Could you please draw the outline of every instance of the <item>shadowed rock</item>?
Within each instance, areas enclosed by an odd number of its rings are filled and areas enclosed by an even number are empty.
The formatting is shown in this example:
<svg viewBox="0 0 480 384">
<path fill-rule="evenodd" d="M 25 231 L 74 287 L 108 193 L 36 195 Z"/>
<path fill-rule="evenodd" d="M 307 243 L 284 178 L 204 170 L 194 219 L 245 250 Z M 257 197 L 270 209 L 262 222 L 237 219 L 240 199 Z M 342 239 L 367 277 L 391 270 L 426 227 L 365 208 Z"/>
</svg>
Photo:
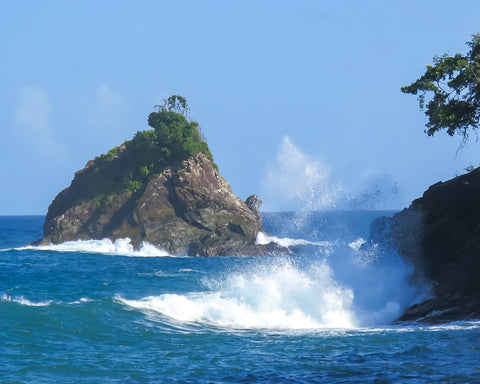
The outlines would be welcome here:
<svg viewBox="0 0 480 384">
<path fill-rule="evenodd" d="M 423 279 L 430 283 L 432 298 L 422 303 L 412 306 L 400 317 L 400 321 L 420 321 L 433 323 L 459 320 L 480 319 L 480 167 L 471 172 L 448 181 L 434 184 L 418 199 L 412 202 L 411 206 L 396 214 L 391 218 L 381 218 L 372 223 L 371 240 L 395 249 L 408 261 L 412 263 L 415 269 L 415 281 Z"/>
<path fill-rule="evenodd" d="M 248 207 L 257 217 L 261 219 L 262 217 L 260 210 L 260 207 L 262 203 L 262 200 L 258 199 L 258 197 L 255 193 L 254 195 L 250 195 L 246 200 L 245 202 Z"/>
</svg>

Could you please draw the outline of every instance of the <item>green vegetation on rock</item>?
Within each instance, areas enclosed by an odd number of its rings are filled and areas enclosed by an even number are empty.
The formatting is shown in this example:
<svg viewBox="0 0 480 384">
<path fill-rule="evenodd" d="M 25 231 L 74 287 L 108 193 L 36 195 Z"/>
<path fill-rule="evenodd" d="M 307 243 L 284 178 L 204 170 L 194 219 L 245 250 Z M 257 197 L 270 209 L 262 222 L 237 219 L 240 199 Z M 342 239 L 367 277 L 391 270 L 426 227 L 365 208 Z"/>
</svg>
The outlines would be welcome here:
<svg viewBox="0 0 480 384">
<path fill-rule="evenodd" d="M 85 177 L 88 177 L 89 181 L 86 185 L 86 196 L 87 200 L 94 199 L 99 203 L 111 195 L 126 192 L 136 192 L 142 188 L 151 177 L 159 174 L 168 167 L 174 166 L 200 152 L 204 153 L 213 164 L 213 158 L 208 145 L 202 137 L 198 123 L 188 118 L 188 107 L 184 98 L 178 95 L 174 95 L 165 100 L 164 106 L 156 106 L 157 111 L 152 112 L 148 117 L 148 124 L 154 129 L 137 132 L 132 140 L 125 141 L 122 145 L 115 147 L 108 152 L 97 157 L 84 170 Z M 214 168 L 218 169 L 215 163 Z"/>
</svg>

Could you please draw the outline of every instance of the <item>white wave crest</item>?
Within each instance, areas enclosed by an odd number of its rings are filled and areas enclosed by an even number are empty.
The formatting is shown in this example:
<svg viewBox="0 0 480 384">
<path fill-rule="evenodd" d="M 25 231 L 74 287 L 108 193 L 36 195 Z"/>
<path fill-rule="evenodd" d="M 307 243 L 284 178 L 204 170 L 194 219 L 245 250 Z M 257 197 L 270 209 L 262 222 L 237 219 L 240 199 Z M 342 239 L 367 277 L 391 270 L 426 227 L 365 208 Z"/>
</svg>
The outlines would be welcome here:
<svg viewBox="0 0 480 384">
<path fill-rule="evenodd" d="M 204 273 L 201 271 L 188 268 L 182 268 L 184 269 L 179 269 L 178 272 L 181 273 Z"/>
<path fill-rule="evenodd" d="M 20 297 L 12 297 L 5 294 L 1 296 L 0 301 L 7 302 L 13 302 L 21 305 L 33 307 L 41 307 L 50 305 L 52 302 L 52 300 L 45 301 L 41 302 L 34 302 L 27 299 L 22 296 Z"/>
<path fill-rule="evenodd" d="M 43 246 L 28 246 L 20 248 L 15 248 L 18 250 L 36 250 L 60 252 L 73 252 L 98 253 L 112 255 L 135 257 L 161 257 L 170 256 L 169 253 L 162 249 L 158 248 L 144 241 L 138 250 L 135 250 L 129 238 L 124 238 L 122 239 L 117 239 L 114 243 L 110 239 L 94 240 L 84 240 L 70 241 L 59 244 L 54 244 Z"/>
<path fill-rule="evenodd" d="M 261 245 L 266 245 L 271 243 L 275 243 L 283 247 L 288 247 L 302 245 L 315 245 L 320 246 L 327 247 L 331 246 L 331 243 L 327 241 L 323 241 L 313 242 L 306 240 L 302 239 L 280 238 L 275 236 L 269 235 L 263 232 L 258 232 L 256 240 L 256 244 Z"/>
<path fill-rule="evenodd" d="M 354 241 L 349 243 L 348 246 L 352 249 L 356 251 L 360 251 L 362 246 L 362 245 L 366 243 L 366 240 L 360 237 L 356 240 Z"/>
<path fill-rule="evenodd" d="M 308 273 L 297 269 L 291 262 L 283 261 L 274 265 L 266 266 L 251 272 L 233 273 L 222 282 L 212 282 L 209 291 L 183 294 L 166 294 L 146 297 L 139 300 L 130 300 L 120 297 L 116 298 L 126 305 L 135 309 L 153 311 L 181 322 L 196 323 L 236 329 L 309 329 L 332 328 L 353 328 L 357 322 L 350 308 L 353 298 L 353 292 L 349 289 L 339 286 L 333 279 L 332 272 L 326 263 L 321 263 L 309 269 Z"/>
<path fill-rule="evenodd" d="M 73 301 L 68 303 L 70 305 L 76 305 L 91 302 L 94 300 L 89 298 L 83 297 L 78 300 Z"/>
</svg>

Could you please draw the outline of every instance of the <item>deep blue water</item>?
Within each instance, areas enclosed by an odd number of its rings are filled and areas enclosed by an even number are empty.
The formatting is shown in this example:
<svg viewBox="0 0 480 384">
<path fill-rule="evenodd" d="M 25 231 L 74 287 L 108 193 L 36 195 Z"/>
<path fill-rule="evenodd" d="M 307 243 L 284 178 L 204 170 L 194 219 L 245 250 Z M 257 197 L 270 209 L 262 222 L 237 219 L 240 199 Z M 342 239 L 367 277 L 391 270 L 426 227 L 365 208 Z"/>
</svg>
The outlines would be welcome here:
<svg viewBox="0 0 480 384">
<path fill-rule="evenodd" d="M 147 246 L 140 251 L 133 251 L 126 241 L 112 244 L 107 241 L 77 243 L 41 248 L 23 247 L 41 236 L 43 217 L 0 217 L 0 383 L 310 383 L 407 383 L 480 383 L 480 323 L 460 323 L 437 326 L 391 325 L 403 309 L 422 297 L 426 293 L 409 285 L 410 268 L 394 254 L 381 254 L 373 247 L 361 248 L 367 238 L 370 223 L 380 212 L 330 212 L 326 213 L 264 213 L 265 227 L 275 241 L 290 245 L 296 254 L 288 257 L 230 257 L 198 258 L 171 256 Z"/>
</svg>

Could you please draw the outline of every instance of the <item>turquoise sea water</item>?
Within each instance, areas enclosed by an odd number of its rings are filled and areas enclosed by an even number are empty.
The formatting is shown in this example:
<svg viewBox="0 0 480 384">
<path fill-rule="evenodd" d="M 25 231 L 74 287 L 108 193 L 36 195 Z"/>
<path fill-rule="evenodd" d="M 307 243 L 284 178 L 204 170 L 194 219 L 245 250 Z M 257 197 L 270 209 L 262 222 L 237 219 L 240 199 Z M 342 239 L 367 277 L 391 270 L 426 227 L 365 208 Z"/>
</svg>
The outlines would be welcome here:
<svg viewBox="0 0 480 384">
<path fill-rule="evenodd" d="M 327 213 L 272 213 L 264 215 L 266 235 L 258 241 L 275 241 L 291 247 L 295 252 L 292 256 L 191 258 L 180 255 L 172 256 L 148 246 L 135 252 L 126 241 L 78 242 L 45 248 L 25 247 L 29 242 L 41 237 L 43 217 L 0 217 L 0 383 L 365 383 L 480 383 L 480 323 L 471 322 L 429 326 L 391 324 L 403 309 L 425 296 L 426 292 L 409 285 L 410 267 L 394 254 L 382 254 L 373 246 L 361 247 L 367 238 L 371 220 L 383 212 L 331 212 Z"/>
</svg>

